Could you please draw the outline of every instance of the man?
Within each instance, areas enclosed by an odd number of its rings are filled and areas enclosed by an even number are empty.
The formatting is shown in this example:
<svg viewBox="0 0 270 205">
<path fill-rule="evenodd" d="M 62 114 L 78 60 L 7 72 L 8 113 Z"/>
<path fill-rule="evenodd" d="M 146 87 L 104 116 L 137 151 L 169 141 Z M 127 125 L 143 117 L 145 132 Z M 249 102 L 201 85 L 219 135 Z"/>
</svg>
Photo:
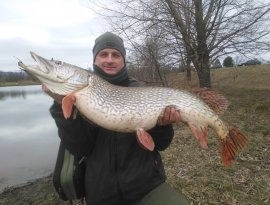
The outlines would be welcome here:
<svg viewBox="0 0 270 205">
<path fill-rule="evenodd" d="M 121 133 L 108 130 L 93 125 L 86 121 L 78 115 L 76 119 L 65 119 L 60 105 L 62 97 L 53 94 L 44 88 L 45 92 L 54 98 L 55 101 L 50 110 L 58 128 L 59 137 L 66 148 L 73 154 L 77 156 L 86 156 L 86 167 L 85 180 L 86 202 L 90 205 L 156 205 L 160 204 L 165 205 L 171 205 L 188 204 L 183 197 L 168 186 L 165 182 L 165 174 L 163 164 L 159 152 L 167 148 L 172 141 L 174 132 L 171 124 L 176 123 L 180 121 L 180 114 L 172 107 L 167 107 L 164 112 L 159 118 L 156 127 L 148 131 L 152 137 L 155 143 L 155 147 L 154 151 L 144 150 L 138 143 L 134 133 Z M 122 39 L 118 36 L 110 32 L 106 32 L 95 40 L 95 45 L 93 49 L 94 65 L 93 63 L 94 72 L 102 78 L 113 84 L 121 86 L 141 86 L 141 84 L 128 76 L 125 60 L 126 53 Z"/>
</svg>

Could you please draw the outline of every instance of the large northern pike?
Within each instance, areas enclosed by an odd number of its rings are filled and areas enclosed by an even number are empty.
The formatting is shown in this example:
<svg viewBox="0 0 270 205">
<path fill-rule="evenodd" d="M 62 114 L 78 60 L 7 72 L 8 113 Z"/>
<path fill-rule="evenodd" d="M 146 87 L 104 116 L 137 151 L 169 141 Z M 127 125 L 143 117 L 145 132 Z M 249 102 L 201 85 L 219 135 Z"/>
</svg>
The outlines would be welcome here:
<svg viewBox="0 0 270 205">
<path fill-rule="evenodd" d="M 149 150 L 154 150 L 154 143 L 147 131 L 155 126 L 159 117 L 167 106 L 174 106 L 180 112 L 181 120 L 188 125 L 192 132 L 199 141 L 203 148 L 207 148 L 208 136 L 208 127 L 213 128 L 217 135 L 221 146 L 221 156 L 225 166 L 231 165 L 234 161 L 237 154 L 246 144 L 248 140 L 245 136 L 234 127 L 230 127 L 217 115 L 224 112 L 228 104 L 225 98 L 221 95 L 206 89 L 199 89 L 195 92 L 205 100 L 203 100 L 191 92 L 169 88 L 157 87 L 122 87 L 111 84 L 94 74 L 88 72 L 86 81 L 83 74 L 83 80 L 79 80 L 80 76 L 72 75 L 66 76 L 64 70 L 67 69 L 72 69 L 72 65 L 61 62 L 56 64 L 62 65 L 61 69 L 55 69 L 55 65 L 48 63 L 46 59 L 38 60 L 40 57 L 32 53 L 33 58 L 43 66 L 51 71 L 42 74 L 41 82 L 47 85 L 50 85 L 49 89 L 53 91 L 57 91 L 57 86 L 63 87 L 62 83 L 70 85 L 77 79 L 81 83 L 78 89 L 72 86 L 72 93 L 60 93 L 66 95 L 63 99 L 62 103 L 62 107 L 65 118 L 69 118 L 72 113 L 72 109 L 73 105 L 88 119 L 98 125 L 107 129 L 122 132 L 136 132 L 139 143 Z M 32 74 L 37 76 L 36 71 L 29 70 L 25 65 L 23 68 Z M 40 74 L 45 69 L 39 69 Z M 69 67 L 65 69 L 65 65 L 69 65 Z M 32 69 L 37 69 L 35 65 Z M 76 65 L 73 70 L 77 70 Z M 59 79 L 59 83 L 54 79 Z M 85 87 L 85 82 L 89 83 Z"/>
</svg>

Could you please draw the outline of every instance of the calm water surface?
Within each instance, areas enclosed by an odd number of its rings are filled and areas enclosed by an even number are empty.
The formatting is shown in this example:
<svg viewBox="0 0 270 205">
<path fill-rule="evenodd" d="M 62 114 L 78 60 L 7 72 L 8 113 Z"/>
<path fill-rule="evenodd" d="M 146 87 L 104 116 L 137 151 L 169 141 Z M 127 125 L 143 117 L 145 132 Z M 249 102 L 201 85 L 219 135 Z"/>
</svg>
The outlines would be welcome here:
<svg viewBox="0 0 270 205">
<path fill-rule="evenodd" d="M 49 113 L 49 108 L 52 103 L 52 99 L 42 92 L 41 86 L 15 86 L 13 87 L 0 87 L 0 160 L 0 192 L 6 187 L 21 184 L 33 179 L 47 175 L 52 172 L 54 167 L 59 144 L 59 140 L 54 122 Z"/>
</svg>

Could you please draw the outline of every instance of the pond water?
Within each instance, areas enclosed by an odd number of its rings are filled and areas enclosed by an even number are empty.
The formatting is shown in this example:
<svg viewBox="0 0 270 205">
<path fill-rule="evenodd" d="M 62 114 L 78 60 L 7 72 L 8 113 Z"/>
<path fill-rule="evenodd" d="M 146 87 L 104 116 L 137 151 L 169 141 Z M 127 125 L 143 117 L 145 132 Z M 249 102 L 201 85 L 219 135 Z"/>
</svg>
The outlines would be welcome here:
<svg viewBox="0 0 270 205">
<path fill-rule="evenodd" d="M 0 87 L 0 193 L 6 186 L 11 186 L 18 185 L 37 178 L 51 174 L 55 164 L 59 144 L 59 140 L 56 127 L 54 121 L 51 117 L 49 112 L 49 108 L 52 103 L 52 99 L 41 91 L 41 86 L 16 86 L 12 87 Z"/>
</svg>

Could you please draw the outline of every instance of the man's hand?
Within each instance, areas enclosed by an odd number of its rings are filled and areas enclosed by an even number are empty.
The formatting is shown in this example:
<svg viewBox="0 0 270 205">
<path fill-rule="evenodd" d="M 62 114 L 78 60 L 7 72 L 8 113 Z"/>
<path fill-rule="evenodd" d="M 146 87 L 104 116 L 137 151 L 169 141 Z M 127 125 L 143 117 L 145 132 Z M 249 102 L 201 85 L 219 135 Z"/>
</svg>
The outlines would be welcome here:
<svg viewBox="0 0 270 205">
<path fill-rule="evenodd" d="M 164 113 L 159 116 L 157 124 L 160 125 L 166 125 L 174 123 L 179 123 L 181 120 L 180 112 L 175 109 L 175 107 L 171 106 L 167 106 L 164 111 Z"/>
<path fill-rule="evenodd" d="M 51 97 L 57 102 L 60 104 L 62 103 L 62 98 L 63 100 L 64 95 L 60 95 L 53 93 L 44 85 L 42 85 L 42 90 Z"/>
</svg>

